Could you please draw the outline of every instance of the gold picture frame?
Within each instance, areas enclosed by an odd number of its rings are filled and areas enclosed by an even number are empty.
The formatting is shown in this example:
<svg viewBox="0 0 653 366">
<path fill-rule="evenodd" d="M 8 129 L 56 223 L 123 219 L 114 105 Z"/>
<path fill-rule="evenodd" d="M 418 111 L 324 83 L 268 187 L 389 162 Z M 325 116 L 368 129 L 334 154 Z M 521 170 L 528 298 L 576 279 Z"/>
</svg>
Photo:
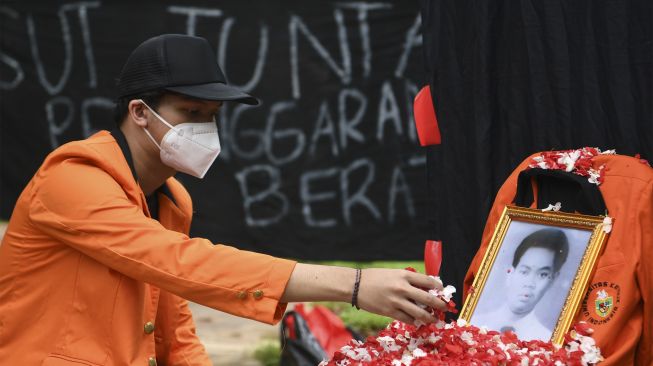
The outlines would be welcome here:
<svg viewBox="0 0 653 366">
<path fill-rule="evenodd" d="M 499 220 L 460 314 L 460 318 L 476 326 L 484 326 L 497 331 L 512 330 L 522 339 L 539 339 L 561 345 L 574 318 L 587 287 L 598 257 L 602 250 L 607 234 L 604 228 L 604 217 L 550 211 L 512 206 L 506 206 Z M 556 243 L 554 247 L 544 247 L 540 244 L 547 241 Z M 556 290 L 551 290 L 555 283 Z M 565 295 L 564 288 L 569 289 Z M 548 330 L 551 336 L 546 336 Z"/>
</svg>

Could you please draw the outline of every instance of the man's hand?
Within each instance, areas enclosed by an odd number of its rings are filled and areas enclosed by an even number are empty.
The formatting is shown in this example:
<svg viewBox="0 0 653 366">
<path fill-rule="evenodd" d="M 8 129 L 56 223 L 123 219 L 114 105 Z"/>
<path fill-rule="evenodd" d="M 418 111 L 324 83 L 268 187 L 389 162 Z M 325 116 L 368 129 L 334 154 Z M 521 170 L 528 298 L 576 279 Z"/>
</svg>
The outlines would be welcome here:
<svg viewBox="0 0 653 366">
<path fill-rule="evenodd" d="M 443 286 L 441 282 L 429 276 L 404 270 L 392 269 L 363 269 L 358 297 L 358 304 L 362 309 L 390 317 L 412 325 L 417 319 L 427 324 L 438 320 L 418 304 L 441 310 L 446 310 L 446 304 L 435 296 L 426 292 L 431 289 L 441 290 Z"/>
<path fill-rule="evenodd" d="M 382 315 L 388 316 L 406 323 L 412 324 L 417 320 L 427 323 L 437 321 L 432 315 L 417 304 L 441 310 L 446 310 L 446 304 L 427 291 L 433 289 L 442 290 L 442 283 L 431 277 L 422 274 L 400 269 L 363 269 L 358 294 L 358 306 L 365 310 Z M 356 274 L 356 270 L 349 268 L 297 263 L 280 301 L 287 302 L 316 301 L 332 301 L 351 302 Z"/>
</svg>

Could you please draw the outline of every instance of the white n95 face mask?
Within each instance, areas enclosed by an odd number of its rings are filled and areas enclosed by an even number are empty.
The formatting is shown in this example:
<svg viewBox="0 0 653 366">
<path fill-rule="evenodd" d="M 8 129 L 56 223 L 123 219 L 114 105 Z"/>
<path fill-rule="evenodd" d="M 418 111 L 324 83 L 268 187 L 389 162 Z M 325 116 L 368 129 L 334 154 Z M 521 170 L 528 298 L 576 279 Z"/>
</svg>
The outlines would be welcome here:
<svg viewBox="0 0 653 366">
<path fill-rule="evenodd" d="M 160 121 L 171 129 L 164 136 L 160 145 L 156 141 L 146 128 L 143 128 L 148 136 L 159 148 L 161 161 L 166 165 L 176 170 L 202 179 L 221 151 L 221 147 L 216 122 L 191 122 L 183 123 L 173 126 L 164 119 L 144 102 L 140 100 Z"/>
</svg>

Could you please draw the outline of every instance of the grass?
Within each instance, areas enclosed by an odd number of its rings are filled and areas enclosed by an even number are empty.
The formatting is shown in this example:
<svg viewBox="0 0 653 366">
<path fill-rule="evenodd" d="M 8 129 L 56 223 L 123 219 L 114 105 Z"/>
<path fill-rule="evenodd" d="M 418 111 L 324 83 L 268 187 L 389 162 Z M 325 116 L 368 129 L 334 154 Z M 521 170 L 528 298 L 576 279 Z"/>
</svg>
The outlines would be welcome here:
<svg viewBox="0 0 653 366">
<path fill-rule="evenodd" d="M 321 302 L 316 304 L 323 305 L 329 308 L 341 318 L 345 324 L 361 334 L 365 336 L 375 334 L 389 324 L 392 319 L 353 308 L 350 304 L 339 302 Z M 395 268 L 402 269 L 408 267 L 412 267 L 424 274 L 425 270 L 423 261 L 382 261 L 362 262 L 340 261 L 311 262 L 317 264 L 339 266 L 353 268 Z M 266 341 L 258 345 L 254 352 L 254 358 L 260 362 L 263 366 L 279 366 L 281 350 L 278 341 Z"/>
<path fill-rule="evenodd" d="M 279 341 L 266 341 L 257 346 L 257 347 L 254 351 L 253 355 L 256 360 L 260 362 L 262 366 L 278 366 L 280 363 L 280 357 L 281 351 Z"/>
</svg>

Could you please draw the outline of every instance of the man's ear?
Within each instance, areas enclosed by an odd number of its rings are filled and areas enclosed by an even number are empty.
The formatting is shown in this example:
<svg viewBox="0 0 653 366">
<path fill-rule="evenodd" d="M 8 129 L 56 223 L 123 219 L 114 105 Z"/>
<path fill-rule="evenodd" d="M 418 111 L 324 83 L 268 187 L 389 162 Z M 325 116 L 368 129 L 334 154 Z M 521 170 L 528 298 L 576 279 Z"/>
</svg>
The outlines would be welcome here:
<svg viewBox="0 0 653 366">
<path fill-rule="evenodd" d="M 128 105 L 128 114 L 131 120 L 133 120 L 138 126 L 143 128 L 147 127 L 147 115 L 145 112 L 146 108 L 142 101 L 135 99 L 137 100 L 131 100 Z"/>
</svg>

